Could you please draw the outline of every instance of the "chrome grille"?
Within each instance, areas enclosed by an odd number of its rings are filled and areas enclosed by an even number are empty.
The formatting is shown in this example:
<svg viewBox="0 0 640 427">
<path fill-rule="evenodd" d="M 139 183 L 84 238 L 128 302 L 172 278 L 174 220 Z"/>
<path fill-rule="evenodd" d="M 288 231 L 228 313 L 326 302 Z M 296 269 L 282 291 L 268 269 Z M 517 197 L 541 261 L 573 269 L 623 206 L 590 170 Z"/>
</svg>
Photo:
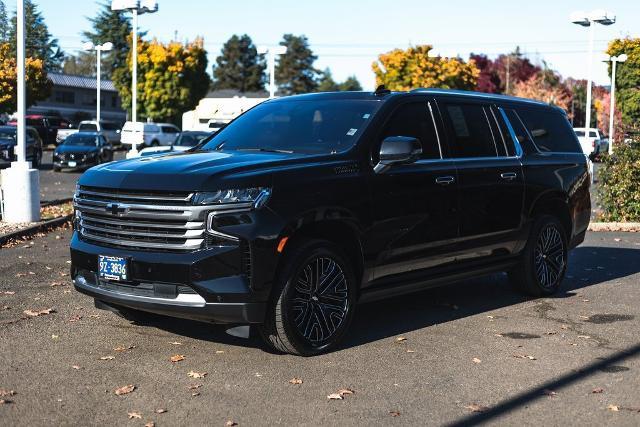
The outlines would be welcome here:
<svg viewBox="0 0 640 427">
<path fill-rule="evenodd" d="M 80 186 L 74 198 L 74 206 L 79 213 L 76 220 L 78 230 L 83 239 L 112 246 L 146 250 L 192 251 L 202 248 L 205 240 L 205 214 L 211 207 L 190 205 L 192 193 L 185 193 L 126 191 Z"/>
</svg>

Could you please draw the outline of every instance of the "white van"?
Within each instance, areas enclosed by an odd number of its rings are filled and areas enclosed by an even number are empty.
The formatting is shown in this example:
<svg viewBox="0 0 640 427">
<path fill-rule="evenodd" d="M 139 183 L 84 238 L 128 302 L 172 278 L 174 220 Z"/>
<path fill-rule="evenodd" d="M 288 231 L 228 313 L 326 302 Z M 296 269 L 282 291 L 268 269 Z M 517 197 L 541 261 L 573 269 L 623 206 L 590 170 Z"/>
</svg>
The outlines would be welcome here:
<svg viewBox="0 0 640 427">
<path fill-rule="evenodd" d="M 180 132 L 178 128 L 172 124 L 166 123 L 148 123 L 127 121 L 122 129 L 121 136 L 121 143 L 130 145 L 134 143 L 138 144 L 138 148 L 153 146 L 170 146 L 174 143 Z"/>
<path fill-rule="evenodd" d="M 584 154 L 588 156 L 592 154 L 598 154 L 600 148 L 599 143 L 600 145 L 601 136 L 599 130 L 595 128 L 588 128 L 588 135 L 584 128 L 574 128 L 574 130 L 582 148 Z"/>
</svg>

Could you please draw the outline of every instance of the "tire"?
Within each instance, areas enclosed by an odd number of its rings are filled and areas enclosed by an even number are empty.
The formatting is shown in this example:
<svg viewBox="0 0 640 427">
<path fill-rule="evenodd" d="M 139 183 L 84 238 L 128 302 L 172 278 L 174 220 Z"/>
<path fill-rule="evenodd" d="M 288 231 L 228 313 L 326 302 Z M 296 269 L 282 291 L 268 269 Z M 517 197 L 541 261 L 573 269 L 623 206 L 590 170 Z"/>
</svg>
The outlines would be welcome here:
<svg viewBox="0 0 640 427">
<path fill-rule="evenodd" d="M 156 140 L 155 140 L 151 142 L 151 147 L 157 147 L 159 146 L 159 142 Z"/>
<path fill-rule="evenodd" d="M 566 271 L 567 263 L 567 238 L 564 228 L 557 218 L 549 215 L 544 215 L 537 218 L 533 225 L 529 239 L 522 254 L 522 258 L 518 266 L 509 272 L 509 278 L 512 286 L 518 291 L 534 297 L 548 296 L 557 292 L 560 287 Z"/>
<path fill-rule="evenodd" d="M 32 163 L 32 167 L 38 169 L 41 164 L 42 151 L 38 151 L 34 156 Z"/>
<path fill-rule="evenodd" d="M 330 242 L 322 240 L 308 240 L 290 248 L 287 252 L 273 290 L 271 302 L 268 307 L 265 322 L 257 328 L 266 343 L 275 350 L 295 355 L 310 356 L 329 351 L 337 345 L 344 336 L 354 316 L 356 297 L 356 281 L 354 271 L 347 258 L 339 247 Z M 316 287 L 323 282 L 331 279 L 330 285 L 321 290 Z"/>
</svg>

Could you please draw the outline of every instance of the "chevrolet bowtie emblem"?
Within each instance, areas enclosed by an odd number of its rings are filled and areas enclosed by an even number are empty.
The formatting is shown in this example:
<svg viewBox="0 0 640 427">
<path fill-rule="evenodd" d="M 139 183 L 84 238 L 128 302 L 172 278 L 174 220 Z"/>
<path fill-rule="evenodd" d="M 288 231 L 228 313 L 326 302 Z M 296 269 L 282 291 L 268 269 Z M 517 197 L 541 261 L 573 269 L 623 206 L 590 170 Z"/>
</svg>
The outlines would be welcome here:
<svg viewBox="0 0 640 427">
<path fill-rule="evenodd" d="M 126 214 L 129 210 L 129 206 L 121 204 L 115 203 L 108 203 L 106 206 L 105 210 L 115 216 L 119 216 L 123 214 Z"/>
</svg>

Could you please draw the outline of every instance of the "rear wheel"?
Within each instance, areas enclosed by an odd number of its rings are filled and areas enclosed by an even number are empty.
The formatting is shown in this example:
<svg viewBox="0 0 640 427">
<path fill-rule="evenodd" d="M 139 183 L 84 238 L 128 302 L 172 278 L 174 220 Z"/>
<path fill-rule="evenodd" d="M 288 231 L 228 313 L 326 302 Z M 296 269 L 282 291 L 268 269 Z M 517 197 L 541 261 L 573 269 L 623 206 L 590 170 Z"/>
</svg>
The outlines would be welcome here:
<svg viewBox="0 0 640 427">
<path fill-rule="evenodd" d="M 151 142 L 151 146 L 154 147 L 155 147 L 159 146 L 159 142 L 156 140 L 155 140 Z"/>
<path fill-rule="evenodd" d="M 550 295 L 558 290 L 565 275 L 567 264 L 567 237 L 563 226 L 555 217 L 548 215 L 543 215 L 536 220 L 533 226 L 531 234 L 524 251 L 520 264 L 509 273 L 510 280 L 514 288 L 522 292 L 536 297 Z"/>
<path fill-rule="evenodd" d="M 265 321 L 259 328 L 262 337 L 270 346 L 279 351 L 297 355 L 309 356 L 325 352 L 335 347 L 344 336 L 352 320 L 355 307 L 356 282 L 353 270 L 340 248 L 330 242 L 321 240 L 310 240 L 290 249 L 283 263 L 284 267 L 275 286 L 272 302 L 268 309 Z"/>
</svg>

